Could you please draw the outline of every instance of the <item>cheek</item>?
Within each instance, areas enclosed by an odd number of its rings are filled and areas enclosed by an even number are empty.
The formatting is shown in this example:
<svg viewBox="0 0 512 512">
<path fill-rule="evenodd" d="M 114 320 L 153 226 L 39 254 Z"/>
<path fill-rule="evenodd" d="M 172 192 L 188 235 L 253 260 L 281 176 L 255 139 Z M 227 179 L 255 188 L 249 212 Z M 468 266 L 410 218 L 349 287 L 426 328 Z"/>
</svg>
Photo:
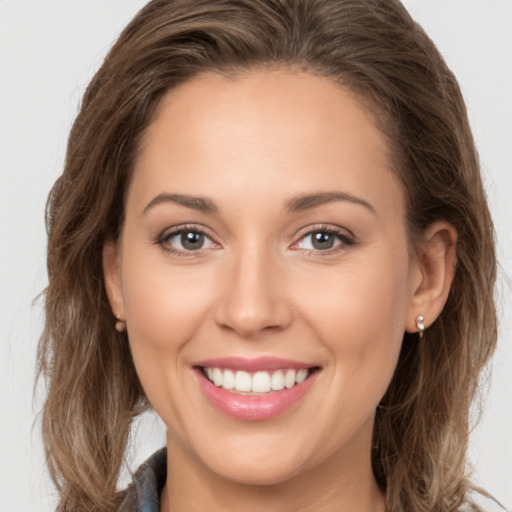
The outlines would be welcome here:
<svg viewBox="0 0 512 512">
<path fill-rule="evenodd" d="M 388 249 L 369 253 L 332 272 L 327 272 L 324 277 L 317 275 L 315 281 L 307 282 L 308 293 L 296 293 L 304 298 L 301 308 L 310 328 L 314 329 L 322 343 L 327 349 L 335 365 L 340 387 L 359 388 L 357 393 L 363 393 L 365 389 L 376 395 L 371 399 L 379 401 L 390 381 L 395 368 L 403 337 L 405 317 L 409 295 L 408 274 L 409 261 L 406 247 L 400 251 Z"/>
<path fill-rule="evenodd" d="M 351 338 L 366 338 L 367 343 L 387 339 L 391 334 L 403 334 L 405 312 L 408 300 L 407 258 L 397 259 L 388 254 L 387 259 L 379 257 L 376 264 L 367 263 L 349 264 L 324 275 L 316 275 L 314 281 L 305 283 L 308 293 L 303 292 L 298 294 L 304 298 L 302 310 L 314 312 L 313 316 L 305 314 L 311 321 L 324 326 L 331 331 L 331 337 L 337 332 L 341 334 L 349 330 L 353 331 Z"/>
<path fill-rule="evenodd" d="M 207 313 L 206 305 L 209 289 L 203 276 L 188 271 L 173 272 L 168 265 L 138 265 L 136 259 L 132 259 L 124 268 L 126 276 L 124 290 L 128 334 L 134 364 L 142 386 L 149 402 L 175 437 L 186 439 L 186 408 L 184 404 L 193 403 L 194 397 L 191 393 L 193 376 L 189 370 L 191 341 L 195 336 Z"/>
<path fill-rule="evenodd" d="M 150 348 L 157 350 L 166 349 L 184 342 L 193 335 L 195 329 L 204 313 L 203 305 L 209 293 L 207 276 L 202 274 L 197 268 L 182 268 L 177 272 L 171 265 L 162 264 L 162 256 L 150 257 L 138 256 L 137 252 L 133 251 L 123 268 L 123 291 L 128 325 L 130 336 L 134 343 L 144 342 Z"/>
<path fill-rule="evenodd" d="M 170 390 L 177 389 L 177 383 L 183 378 L 191 378 L 185 372 L 188 342 L 192 339 L 207 314 L 205 306 L 209 295 L 208 279 L 196 268 L 181 268 L 179 272 L 165 262 L 165 255 L 152 253 L 134 248 L 128 248 L 124 253 L 130 255 L 123 260 L 123 293 L 128 332 L 133 359 L 143 387 L 150 402 L 157 408 L 159 403 L 172 403 L 169 396 Z"/>
</svg>

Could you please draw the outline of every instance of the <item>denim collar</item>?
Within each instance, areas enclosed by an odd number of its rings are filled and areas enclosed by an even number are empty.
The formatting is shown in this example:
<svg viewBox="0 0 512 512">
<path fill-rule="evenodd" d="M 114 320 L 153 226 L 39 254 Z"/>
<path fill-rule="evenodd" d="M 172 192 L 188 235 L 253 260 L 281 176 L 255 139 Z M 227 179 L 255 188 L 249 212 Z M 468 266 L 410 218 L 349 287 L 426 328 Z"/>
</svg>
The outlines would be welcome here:
<svg viewBox="0 0 512 512">
<path fill-rule="evenodd" d="M 130 485 L 121 495 L 121 502 L 117 512 L 160 512 L 160 495 L 165 484 L 167 471 L 167 455 L 166 448 L 162 448 L 151 456 L 148 460 L 141 465 L 133 477 L 133 481 Z"/>
</svg>

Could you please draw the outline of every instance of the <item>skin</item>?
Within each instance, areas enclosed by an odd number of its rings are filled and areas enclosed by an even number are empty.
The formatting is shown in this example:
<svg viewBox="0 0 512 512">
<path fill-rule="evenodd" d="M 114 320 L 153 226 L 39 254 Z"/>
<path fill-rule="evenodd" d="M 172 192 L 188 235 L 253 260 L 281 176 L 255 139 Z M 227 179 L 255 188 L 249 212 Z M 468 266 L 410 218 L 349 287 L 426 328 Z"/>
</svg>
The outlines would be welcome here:
<svg viewBox="0 0 512 512">
<path fill-rule="evenodd" d="M 136 368 L 148 398 L 167 426 L 168 478 L 162 497 L 162 511 L 235 511 L 384 511 L 384 498 L 372 475 L 370 458 L 374 412 L 394 373 L 404 331 L 417 332 L 415 318 L 422 313 L 427 326 L 436 318 L 446 301 L 455 263 L 455 229 L 442 221 L 428 228 L 421 246 L 413 252 L 408 244 L 403 190 L 393 171 L 386 140 L 356 97 L 326 78 L 288 70 L 254 70 L 235 78 L 206 73 L 166 94 L 146 134 L 127 196 L 125 221 L 119 241 L 104 245 L 104 267 L 107 290 L 114 314 L 125 319 Z M 258 422 L 237 420 L 215 409 L 201 391 L 192 365 L 199 360 L 227 356 L 251 358 L 269 356 L 298 360 L 321 368 L 307 394 L 291 409 L 273 419 Z M 290 201 L 305 195 L 333 192 L 345 194 L 367 204 L 337 197 L 300 210 L 290 210 Z M 183 225 L 190 231 L 200 229 L 208 235 L 201 249 L 184 251 L 177 235 L 169 233 Z M 216 211 L 203 211 L 160 197 L 165 193 L 205 198 Z M 332 249 L 313 249 L 311 231 L 337 230 Z"/>
</svg>

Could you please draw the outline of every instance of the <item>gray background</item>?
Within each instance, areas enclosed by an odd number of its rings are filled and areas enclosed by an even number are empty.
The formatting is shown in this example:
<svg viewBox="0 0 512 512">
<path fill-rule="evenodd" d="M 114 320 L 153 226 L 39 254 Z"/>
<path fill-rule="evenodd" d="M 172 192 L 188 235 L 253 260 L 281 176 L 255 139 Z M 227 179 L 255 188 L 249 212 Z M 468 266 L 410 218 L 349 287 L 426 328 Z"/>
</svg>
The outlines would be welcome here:
<svg viewBox="0 0 512 512">
<path fill-rule="evenodd" d="M 32 396 L 36 345 L 42 326 L 42 306 L 31 302 L 46 284 L 44 213 L 46 195 L 62 168 L 67 135 L 84 88 L 119 31 L 146 1 L 140 0 L 0 0 L 0 361 L 0 512 L 43 512 L 55 510 L 55 494 L 47 475 L 36 417 L 41 404 L 41 389 L 34 401 Z M 476 481 L 512 508 L 511 464 L 512 454 L 512 298 L 510 282 L 512 269 L 512 0 L 409 0 L 403 2 L 436 42 L 460 81 L 468 106 L 483 165 L 486 185 L 497 228 L 501 271 L 499 291 L 501 318 L 500 345 L 493 365 L 490 389 L 485 397 L 486 409 L 481 422 L 472 435 L 471 452 Z M 129 459 L 134 466 L 165 442 L 163 427 L 154 415 L 149 414 L 137 423 Z"/>
</svg>

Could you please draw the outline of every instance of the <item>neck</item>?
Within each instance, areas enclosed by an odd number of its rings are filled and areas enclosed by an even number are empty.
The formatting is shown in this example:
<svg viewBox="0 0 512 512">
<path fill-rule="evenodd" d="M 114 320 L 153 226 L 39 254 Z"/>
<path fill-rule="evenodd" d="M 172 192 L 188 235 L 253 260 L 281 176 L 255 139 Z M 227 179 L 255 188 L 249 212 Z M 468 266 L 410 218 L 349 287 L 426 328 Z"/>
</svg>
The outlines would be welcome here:
<svg viewBox="0 0 512 512">
<path fill-rule="evenodd" d="M 285 481 L 268 485 L 252 485 L 225 479 L 214 473 L 199 461 L 182 452 L 182 448 L 168 434 L 168 478 L 162 494 L 161 512 L 225 512 L 229 510 L 243 510 L 247 512 L 281 512 L 285 511 L 318 512 L 385 512 L 385 499 L 376 482 L 371 468 L 370 447 L 364 452 L 368 455 L 355 457 L 350 453 L 338 454 L 307 471 L 289 478 Z"/>
</svg>

